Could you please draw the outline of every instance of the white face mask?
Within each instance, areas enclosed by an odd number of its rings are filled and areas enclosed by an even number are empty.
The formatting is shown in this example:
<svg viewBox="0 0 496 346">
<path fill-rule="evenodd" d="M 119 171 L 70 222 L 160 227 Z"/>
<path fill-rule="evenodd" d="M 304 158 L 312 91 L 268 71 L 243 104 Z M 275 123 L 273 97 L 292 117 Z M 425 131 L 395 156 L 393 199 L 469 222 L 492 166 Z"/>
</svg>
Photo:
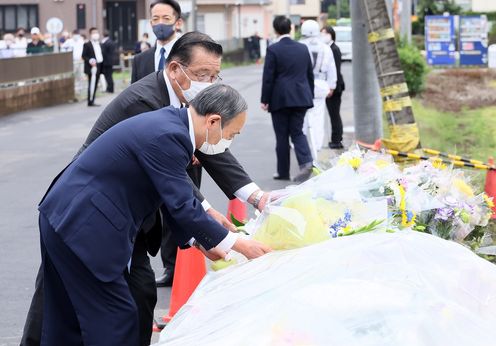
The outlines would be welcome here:
<svg viewBox="0 0 496 346">
<path fill-rule="evenodd" d="M 100 37 L 99 33 L 93 33 L 91 36 L 91 40 L 94 41 L 98 41 Z"/>
<path fill-rule="evenodd" d="M 326 34 L 322 33 L 321 36 L 322 41 L 326 44 L 330 44 L 332 43 L 332 39 L 330 34 Z"/>
<path fill-rule="evenodd" d="M 183 69 L 181 65 L 179 65 L 181 70 L 188 79 L 189 79 L 190 83 L 190 88 L 186 90 L 182 89 L 181 85 L 176 81 L 176 82 L 181 90 L 186 101 L 186 102 L 190 103 L 197 95 L 200 92 L 209 86 L 213 84 L 212 83 L 195 81 L 190 79 Z"/>
<path fill-rule="evenodd" d="M 205 141 L 199 149 L 202 153 L 209 155 L 213 155 L 220 154 L 226 151 L 229 147 L 232 142 L 232 140 L 228 140 L 222 137 L 222 126 L 221 129 L 221 138 L 218 143 L 214 144 L 208 143 L 208 128 L 206 131 L 206 137 Z"/>
</svg>

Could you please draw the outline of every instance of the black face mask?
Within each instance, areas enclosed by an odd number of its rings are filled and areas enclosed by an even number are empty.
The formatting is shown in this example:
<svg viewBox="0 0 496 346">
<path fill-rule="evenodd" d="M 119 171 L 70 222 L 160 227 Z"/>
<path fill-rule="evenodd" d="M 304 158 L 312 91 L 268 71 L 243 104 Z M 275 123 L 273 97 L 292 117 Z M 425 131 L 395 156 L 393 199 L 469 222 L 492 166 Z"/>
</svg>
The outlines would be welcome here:
<svg viewBox="0 0 496 346">
<path fill-rule="evenodd" d="M 19 38 L 23 38 L 24 36 L 24 34 L 19 34 L 17 35 Z"/>
<path fill-rule="evenodd" d="M 164 41 L 171 37 L 174 33 L 174 25 L 176 24 L 165 24 L 159 23 L 161 24 L 157 24 L 152 27 L 154 33 L 158 40 L 163 41 Z"/>
</svg>

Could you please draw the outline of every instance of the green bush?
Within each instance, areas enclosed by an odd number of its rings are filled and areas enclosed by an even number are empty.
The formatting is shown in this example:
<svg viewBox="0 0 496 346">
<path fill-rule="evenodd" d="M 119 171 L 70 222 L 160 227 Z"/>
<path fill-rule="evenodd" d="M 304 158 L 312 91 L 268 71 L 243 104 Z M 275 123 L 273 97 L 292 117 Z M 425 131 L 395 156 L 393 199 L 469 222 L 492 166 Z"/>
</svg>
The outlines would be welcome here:
<svg viewBox="0 0 496 346">
<path fill-rule="evenodd" d="M 405 43 L 400 42 L 398 46 L 398 51 L 401 64 L 409 90 L 411 95 L 415 95 L 420 93 L 423 89 L 426 75 L 428 71 L 428 67 L 426 63 L 424 58 L 418 49 L 413 45 Z"/>
<path fill-rule="evenodd" d="M 491 29 L 488 34 L 488 38 L 489 44 L 496 44 L 496 21 L 494 22 L 492 22 L 492 26 Z"/>
</svg>

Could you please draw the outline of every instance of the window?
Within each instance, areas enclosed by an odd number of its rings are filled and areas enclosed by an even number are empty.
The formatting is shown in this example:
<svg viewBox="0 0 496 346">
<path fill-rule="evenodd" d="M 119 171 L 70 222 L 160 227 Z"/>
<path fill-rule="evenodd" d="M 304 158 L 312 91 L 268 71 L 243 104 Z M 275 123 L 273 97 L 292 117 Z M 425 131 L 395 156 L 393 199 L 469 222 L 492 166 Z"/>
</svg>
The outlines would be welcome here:
<svg viewBox="0 0 496 346">
<path fill-rule="evenodd" d="M 290 4 L 293 5 L 303 5 L 305 4 L 305 0 L 290 0 Z"/>
<path fill-rule="evenodd" d="M 15 32 L 18 27 L 24 27 L 28 31 L 33 27 L 38 25 L 38 5 L 0 5 L 0 35 L 9 32 Z"/>
</svg>

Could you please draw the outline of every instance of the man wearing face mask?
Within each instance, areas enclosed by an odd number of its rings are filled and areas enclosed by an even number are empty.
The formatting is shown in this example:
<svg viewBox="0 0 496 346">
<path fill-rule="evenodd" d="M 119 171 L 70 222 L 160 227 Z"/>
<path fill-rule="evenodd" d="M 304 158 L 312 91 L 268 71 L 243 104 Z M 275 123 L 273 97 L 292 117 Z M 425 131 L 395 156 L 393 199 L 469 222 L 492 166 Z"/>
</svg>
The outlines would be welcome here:
<svg viewBox="0 0 496 346">
<path fill-rule="evenodd" d="M 131 83 L 135 82 L 155 71 L 163 70 L 165 67 L 165 62 L 174 44 L 178 38 L 176 32 L 182 24 L 181 13 L 181 6 L 174 0 L 161 0 L 152 2 L 150 6 L 150 12 L 151 18 L 150 23 L 157 39 L 155 47 L 142 53 L 136 55 L 133 60 L 132 69 Z"/>
<path fill-rule="evenodd" d="M 197 32 L 191 32 L 183 35 L 173 47 L 167 61 L 165 70 L 153 73 L 133 84 L 118 95 L 104 110 L 97 120 L 77 155 L 81 154 L 94 141 L 107 130 L 124 120 L 145 112 L 156 110 L 171 105 L 178 108 L 195 98 L 197 91 L 218 80 L 222 53 L 222 47 L 207 35 Z M 149 345 L 152 333 L 153 315 L 157 297 L 155 278 L 147 252 L 154 257 L 161 246 L 162 236 L 161 217 L 148 219 L 143 225 L 135 240 L 130 269 L 124 275 L 138 310 L 139 322 L 139 345 Z M 222 140 L 215 145 L 203 144 L 200 149 L 195 151 L 195 155 L 212 178 L 229 198 L 237 197 L 248 202 L 258 209 L 262 211 L 269 195 L 261 191 L 226 147 L 226 141 Z M 36 288 L 25 325 L 21 345 L 39 345 L 41 335 L 43 284 L 43 274 L 40 269 L 36 282 Z M 208 214 L 229 230 L 236 229 L 225 217 L 209 205 L 195 185 L 195 194 Z M 191 166 L 186 170 L 199 187 L 198 166 Z M 212 128 L 208 133 L 209 139 L 206 143 L 215 143 L 221 130 L 216 131 Z M 177 249 L 168 232 L 167 248 Z M 216 156 L 207 154 L 224 151 Z"/>
<path fill-rule="evenodd" d="M 99 106 L 94 103 L 95 99 L 96 92 L 101 71 L 103 59 L 102 50 L 100 43 L 100 36 L 97 28 L 92 27 L 89 31 L 90 36 L 90 40 L 84 44 L 82 54 L 82 58 L 84 61 L 84 72 L 88 78 L 88 91 L 87 102 L 88 106 Z"/>
</svg>

